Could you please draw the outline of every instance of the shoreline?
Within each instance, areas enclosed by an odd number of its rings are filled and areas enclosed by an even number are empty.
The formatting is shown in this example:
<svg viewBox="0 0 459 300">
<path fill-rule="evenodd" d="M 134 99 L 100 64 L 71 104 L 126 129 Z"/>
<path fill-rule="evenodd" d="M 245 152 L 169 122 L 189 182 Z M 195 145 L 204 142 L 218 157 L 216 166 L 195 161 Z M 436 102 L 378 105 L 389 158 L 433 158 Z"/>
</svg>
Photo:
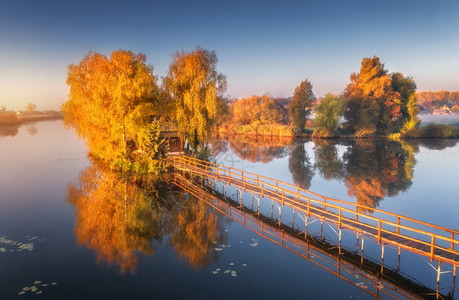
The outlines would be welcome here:
<svg viewBox="0 0 459 300">
<path fill-rule="evenodd" d="M 50 113 L 45 113 L 23 114 L 15 115 L 17 117 L 13 119 L 2 119 L 0 113 L 0 126 L 17 126 L 29 123 L 42 121 L 53 120 L 63 119 L 64 117 L 62 113 L 58 112 L 54 112 Z"/>
</svg>

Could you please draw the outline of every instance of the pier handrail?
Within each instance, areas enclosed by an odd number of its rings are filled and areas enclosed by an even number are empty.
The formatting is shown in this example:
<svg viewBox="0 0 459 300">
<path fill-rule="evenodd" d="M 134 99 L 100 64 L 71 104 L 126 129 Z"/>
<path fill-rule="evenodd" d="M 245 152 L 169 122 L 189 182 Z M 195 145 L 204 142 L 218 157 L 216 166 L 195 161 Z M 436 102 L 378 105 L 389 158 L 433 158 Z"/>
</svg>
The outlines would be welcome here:
<svg viewBox="0 0 459 300">
<path fill-rule="evenodd" d="M 360 288 L 378 299 L 383 299 L 377 292 L 396 299 L 407 298 L 418 298 L 419 296 L 410 289 L 406 289 L 405 285 L 398 285 L 396 280 L 389 281 L 385 276 L 375 277 L 373 273 L 369 273 L 365 272 L 363 262 L 357 263 L 352 263 L 352 260 L 344 260 L 340 259 L 340 255 L 329 249 L 335 249 L 337 248 L 328 246 L 321 248 L 314 243 L 310 244 L 306 236 L 301 240 L 297 234 L 293 235 L 271 225 L 249 213 L 229 203 L 219 199 L 218 197 L 200 188 L 192 182 L 179 175 L 175 175 L 171 178 L 175 185 L 179 187 L 184 191 L 198 198 L 228 217 L 234 220 L 264 238 L 281 246 L 330 272 L 343 280 Z M 377 291 L 376 293 L 371 291 L 367 288 L 352 281 L 341 274 L 340 269 L 356 278 L 360 278 Z M 337 266 L 338 270 L 332 270 L 331 265 Z M 396 274 L 403 277 L 396 271 L 388 274 Z M 313 250 L 323 255 L 313 254 Z"/>
<path fill-rule="evenodd" d="M 290 183 L 234 168 L 186 156 L 173 156 L 169 157 L 174 167 L 188 170 L 206 177 L 219 180 L 225 177 L 230 185 L 232 180 L 240 183 L 242 189 L 258 189 L 262 196 L 267 196 L 283 205 L 286 204 L 307 214 L 311 214 L 311 203 L 324 208 L 322 212 L 336 218 L 337 213 L 339 219 L 334 221 L 340 226 L 348 227 L 353 224 L 362 224 L 359 218 L 375 221 L 378 225 L 372 225 L 368 223 L 362 223 L 369 229 L 377 231 L 378 242 L 382 241 L 385 233 L 420 243 L 430 248 L 430 257 L 432 261 L 435 256 L 435 249 L 439 249 L 455 255 L 459 254 L 455 249 L 459 242 L 454 235 L 459 234 L 459 230 L 451 229 L 439 226 L 394 213 L 352 202 L 340 200 L 318 194 L 301 188 Z M 427 241 L 401 233 L 400 229 L 422 235 L 427 238 Z M 369 215 L 360 211 L 373 211 L 379 213 L 378 217 Z M 410 226 L 408 222 L 424 226 L 425 230 Z M 441 241 L 449 244 L 449 248 L 437 244 Z M 353 215 L 353 219 L 345 215 Z M 388 226 L 396 231 L 388 230 Z M 328 210 L 335 209 L 335 213 Z M 388 218 L 393 217 L 393 221 Z"/>
</svg>

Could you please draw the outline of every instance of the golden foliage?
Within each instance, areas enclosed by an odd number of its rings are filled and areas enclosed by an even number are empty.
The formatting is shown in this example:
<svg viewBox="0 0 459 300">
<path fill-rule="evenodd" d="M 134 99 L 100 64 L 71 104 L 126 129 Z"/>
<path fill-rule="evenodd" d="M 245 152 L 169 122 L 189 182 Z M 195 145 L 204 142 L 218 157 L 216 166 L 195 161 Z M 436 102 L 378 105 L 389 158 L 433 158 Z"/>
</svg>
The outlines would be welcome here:
<svg viewBox="0 0 459 300">
<path fill-rule="evenodd" d="M 226 88 L 226 77 L 216 71 L 217 57 L 214 51 L 205 50 L 198 47 L 191 52 L 176 52 L 170 65 L 168 74 L 164 79 L 164 87 L 173 104 L 171 106 L 173 110 L 173 117 L 177 123 L 179 130 L 194 146 L 206 139 L 210 130 L 214 124 L 215 118 L 217 114 L 217 108 L 222 100 L 222 95 Z"/>
<path fill-rule="evenodd" d="M 68 66 L 68 74 L 67 83 L 70 87 L 69 100 L 62 105 L 66 125 L 74 127 L 78 135 L 84 138 L 93 156 L 114 166 L 127 165 L 131 159 L 130 155 L 133 151 L 148 152 L 159 155 L 166 150 L 157 145 L 164 145 L 164 141 L 157 139 L 155 144 L 151 144 L 153 131 L 159 131 L 159 124 L 151 124 L 151 117 L 156 114 L 155 107 L 158 102 L 158 90 L 155 77 L 152 73 L 152 67 L 145 64 L 146 57 L 142 54 L 135 54 L 129 51 L 120 50 L 112 52 L 109 58 L 98 53 L 88 53 L 80 63 Z M 146 171 L 154 171 L 164 166 L 156 166 L 151 170 Z"/>
</svg>

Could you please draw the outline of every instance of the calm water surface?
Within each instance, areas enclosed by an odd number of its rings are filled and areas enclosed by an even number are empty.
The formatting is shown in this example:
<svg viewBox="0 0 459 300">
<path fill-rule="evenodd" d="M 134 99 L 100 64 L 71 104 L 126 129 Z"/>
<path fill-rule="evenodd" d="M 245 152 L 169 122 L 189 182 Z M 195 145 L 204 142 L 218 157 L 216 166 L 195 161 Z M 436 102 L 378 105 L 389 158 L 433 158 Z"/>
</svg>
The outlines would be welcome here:
<svg viewBox="0 0 459 300">
<path fill-rule="evenodd" d="M 59 120 L 0 130 L 0 267 L 0 299 L 44 298 L 107 299 L 125 298 L 192 299 L 348 299 L 353 298 L 372 299 L 357 278 L 353 284 L 339 278 L 319 265 L 263 238 L 229 217 L 215 211 L 198 199 L 176 191 L 159 202 L 156 194 L 146 194 L 134 186 L 119 183 L 115 175 L 100 169 L 89 161 L 84 143 L 77 138 L 73 131 L 66 130 Z M 458 179 L 459 147 L 457 141 L 421 141 L 400 143 L 383 141 L 344 142 L 322 141 L 287 141 L 231 139 L 215 141 L 211 144 L 212 159 L 216 162 L 290 182 L 324 195 L 365 204 L 455 229 L 459 229 L 459 199 L 456 192 Z M 420 256 L 407 254 L 403 261 L 407 273 L 420 281 L 435 283 L 436 273 Z M 377 245 L 368 244 L 368 255 L 378 257 Z M 394 254 L 388 249 L 386 258 L 388 265 L 394 264 Z M 448 293 L 452 283 L 444 281 L 441 292 Z M 19 296 L 24 287 L 30 288 Z M 420 263 L 428 267 L 420 269 Z"/>
</svg>

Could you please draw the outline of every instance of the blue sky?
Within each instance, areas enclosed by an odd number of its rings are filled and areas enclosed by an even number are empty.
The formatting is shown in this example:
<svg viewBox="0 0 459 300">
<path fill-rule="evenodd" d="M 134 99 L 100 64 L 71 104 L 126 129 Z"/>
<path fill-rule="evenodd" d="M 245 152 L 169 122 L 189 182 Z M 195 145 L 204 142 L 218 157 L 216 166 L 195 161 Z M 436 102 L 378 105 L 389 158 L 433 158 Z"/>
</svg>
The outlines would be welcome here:
<svg viewBox="0 0 459 300">
<path fill-rule="evenodd" d="M 343 1 L 146 1 L 82 0 L 72 1 L 0 0 L 0 104 L 12 109 L 23 109 L 28 102 L 35 102 L 39 109 L 56 109 L 67 99 L 68 89 L 65 83 L 68 64 L 79 62 L 89 50 L 109 54 L 112 50 L 125 49 L 146 54 L 148 63 L 154 65 L 154 73 L 160 77 L 165 75 L 173 53 L 178 50 L 190 50 L 198 46 L 216 51 L 219 60 L 218 70 L 227 75 L 228 85 L 227 95 L 241 97 L 268 92 L 275 96 L 291 96 L 296 85 L 306 78 L 312 82 L 316 96 L 321 96 L 328 92 L 340 93 L 349 81 L 349 74 L 358 71 L 363 57 L 379 56 L 390 72 L 398 71 L 415 78 L 419 90 L 459 90 L 459 1 Z"/>
</svg>

